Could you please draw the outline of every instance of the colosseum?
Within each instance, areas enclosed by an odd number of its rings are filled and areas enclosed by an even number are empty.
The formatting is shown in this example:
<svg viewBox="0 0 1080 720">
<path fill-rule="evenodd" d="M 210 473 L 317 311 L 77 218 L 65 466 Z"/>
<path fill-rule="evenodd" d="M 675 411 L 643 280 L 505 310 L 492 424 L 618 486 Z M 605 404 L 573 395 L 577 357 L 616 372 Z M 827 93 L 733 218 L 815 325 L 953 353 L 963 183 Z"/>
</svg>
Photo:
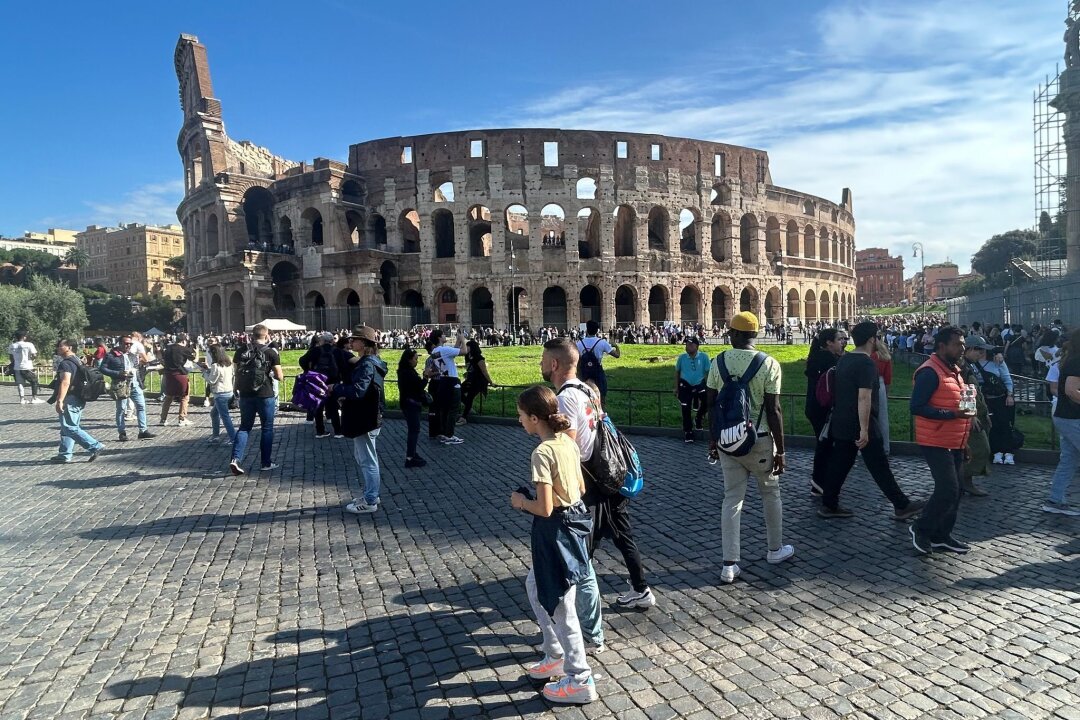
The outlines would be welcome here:
<svg viewBox="0 0 1080 720">
<path fill-rule="evenodd" d="M 247 141 L 233 141 L 225 132 L 221 102 L 213 94 L 206 49 L 195 36 L 181 35 L 174 55 L 184 121 L 177 143 L 185 174 L 185 196 L 176 211 L 185 231 L 185 262 L 189 328 L 200 333 L 235 330 L 265 317 L 286 317 L 311 327 L 347 327 L 361 321 L 384 329 L 428 322 L 504 327 L 568 326 L 594 318 L 604 327 L 672 321 L 720 324 L 741 308 L 770 319 L 834 320 L 853 316 L 855 307 L 854 230 L 851 192 L 844 188 L 840 204 L 773 184 L 767 152 L 726 144 L 646 134 L 545 129 L 480 130 L 382 139 L 351 145 L 347 163 L 321 158 L 309 162 L 291 162 Z"/>
</svg>

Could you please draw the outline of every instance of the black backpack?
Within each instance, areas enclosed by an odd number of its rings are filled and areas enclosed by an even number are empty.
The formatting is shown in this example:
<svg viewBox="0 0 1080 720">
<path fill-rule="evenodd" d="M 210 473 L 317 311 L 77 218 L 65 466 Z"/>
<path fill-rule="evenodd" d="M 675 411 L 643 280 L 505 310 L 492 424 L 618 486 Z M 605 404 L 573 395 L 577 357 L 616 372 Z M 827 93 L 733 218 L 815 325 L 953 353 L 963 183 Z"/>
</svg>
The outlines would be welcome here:
<svg viewBox="0 0 1080 720">
<path fill-rule="evenodd" d="M 600 341 L 600 338 L 596 338 L 591 348 L 586 345 L 586 338 L 581 339 L 583 349 L 579 355 L 577 367 L 577 378 L 583 382 L 594 381 L 598 379 L 602 371 L 602 367 L 600 361 L 593 351 Z"/>
<path fill-rule="evenodd" d="M 596 422 L 594 446 L 590 460 L 582 462 L 582 468 L 593 481 L 597 488 L 605 495 L 611 496 L 618 495 L 624 486 L 628 470 L 627 460 L 624 454 L 619 434 L 610 421 L 605 422 L 606 416 L 597 399 L 589 387 L 579 383 L 566 383 L 559 391 L 558 395 L 571 388 L 586 395 Z"/>
<path fill-rule="evenodd" d="M 269 373 L 271 368 L 270 361 L 265 352 L 263 346 L 250 342 L 239 357 L 236 368 L 236 388 L 239 393 L 246 394 L 257 394 L 270 380 Z"/>
<path fill-rule="evenodd" d="M 310 369 L 326 377 L 328 383 L 333 383 L 337 382 L 339 376 L 337 362 L 334 353 L 334 348 L 329 345 L 323 345 L 320 349 L 320 354 L 314 364 Z"/>
<path fill-rule="evenodd" d="M 84 402 L 96 401 L 101 395 L 106 393 L 106 386 L 104 374 L 96 367 L 85 365 L 80 365 L 73 379 L 73 393 Z"/>
<path fill-rule="evenodd" d="M 749 383 L 764 364 L 766 357 L 765 353 L 758 351 L 744 373 L 737 379 L 733 379 L 726 366 L 723 352 L 716 357 L 717 368 L 724 383 L 718 392 L 710 412 L 710 432 L 720 451 L 728 455 L 738 457 L 748 454 L 757 440 L 756 426 L 751 416 L 751 409 Z"/>
</svg>

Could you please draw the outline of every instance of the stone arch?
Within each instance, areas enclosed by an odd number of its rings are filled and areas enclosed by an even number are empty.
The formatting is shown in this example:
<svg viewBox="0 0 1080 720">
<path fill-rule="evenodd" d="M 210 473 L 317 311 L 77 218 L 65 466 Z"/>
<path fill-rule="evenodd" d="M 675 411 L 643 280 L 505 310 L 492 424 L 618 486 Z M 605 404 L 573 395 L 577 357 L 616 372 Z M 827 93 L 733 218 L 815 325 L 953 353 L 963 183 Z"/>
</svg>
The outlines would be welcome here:
<svg viewBox="0 0 1080 720">
<path fill-rule="evenodd" d="M 830 249 L 831 249 L 829 234 L 826 228 L 822 228 L 819 237 L 819 259 L 825 262 L 829 262 L 832 258 Z"/>
<path fill-rule="evenodd" d="M 421 308 L 425 307 L 421 293 L 416 290 L 407 290 L 402 293 L 400 304 L 402 307 L 417 308 Z"/>
<path fill-rule="evenodd" d="M 205 229 L 206 235 L 206 255 L 213 257 L 220 253 L 218 218 L 216 214 L 211 213 L 207 216 Z"/>
<path fill-rule="evenodd" d="M 280 247 L 290 253 L 294 246 L 294 242 L 292 226 L 292 222 L 289 217 L 284 215 L 279 219 L 278 226 L 278 243 Z"/>
<path fill-rule="evenodd" d="M 697 254 L 700 253 L 700 229 L 701 217 L 697 210 L 692 208 L 682 208 L 679 217 L 680 243 L 680 248 L 683 253 Z"/>
<path fill-rule="evenodd" d="M 320 212 L 316 208 L 310 207 L 303 211 L 301 218 L 303 225 L 304 235 L 307 239 L 310 245 L 322 245 L 324 241 L 324 233 L 323 220 Z"/>
<path fill-rule="evenodd" d="M 652 324 L 663 322 L 670 319 L 668 315 L 669 296 L 668 289 L 662 285 L 653 285 L 650 289 L 648 299 L 648 305 L 650 320 Z"/>
<path fill-rule="evenodd" d="M 552 202 L 542 207 L 540 216 L 542 244 L 548 246 L 565 246 L 565 232 L 566 226 L 564 209 L 559 205 Z"/>
<path fill-rule="evenodd" d="M 711 224 L 712 231 L 711 244 L 711 255 L 716 262 L 725 262 L 729 260 L 728 251 L 731 228 L 731 218 L 725 211 L 717 211 L 714 215 Z"/>
<path fill-rule="evenodd" d="M 680 294 L 680 323 L 685 324 L 690 323 L 695 324 L 702 321 L 701 313 L 702 297 L 700 290 L 695 285 L 687 285 L 682 290 Z"/>
<path fill-rule="evenodd" d="M 832 296 L 833 319 L 844 319 L 840 316 L 842 315 L 841 311 L 839 295 L 836 291 L 833 291 Z"/>
<path fill-rule="evenodd" d="M 452 258 L 455 254 L 455 235 L 453 214 L 448 209 L 438 209 L 431 214 L 435 245 L 435 258 Z"/>
<path fill-rule="evenodd" d="M 399 232 L 402 238 L 403 252 L 408 253 L 418 253 L 420 250 L 420 226 L 419 215 L 415 209 L 410 208 L 405 210 L 400 214 L 398 224 Z"/>
<path fill-rule="evenodd" d="M 578 247 L 580 259 L 599 258 L 601 255 L 600 239 L 601 219 L 599 211 L 594 208 L 586 207 L 577 212 L 578 224 Z"/>
<path fill-rule="evenodd" d="M 512 204 L 505 209 L 505 227 L 504 251 L 509 255 L 511 251 L 515 251 L 529 248 L 530 225 L 529 221 L 528 210 L 523 204 Z"/>
<path fill-rule="evenodd" d="M 492 249 L 491 216 L 490 208 L 480 205 L 475 205 L 468 209 L 467 218 L 469 237 L 469 257 L 490 257 Z"/>
<path fill-rule="evenodd" d="M 783 322 L 784 310 L 779 288 L 775 287 L 770 287 L 766 294 L 765 301 L 765 320 L 773 322 L 775 324 L 780 324 Z"/>
<path fill-rule="evenodd" d="M 392 302 L 392 298 L 397 295 L 396 287 L 398 280 L 398 270 L 395 264 L 391 260 L 386 260 L 381 264 L 379 274 L 380 279 L 379 283 L 382 290 L 383 301 L 385 306 L 390 306 Z"/>
<path fill-rule="evenodd" d="M 355 307 L 359 306 L 360 302 L 359 294 L 353 289 L 349 288 L 345 288 L 339 292 L 337 298 L 337 306 Z"/>
<path fill-rule="evenodd" d="M 656 250 L 665 252 L 669 252 L 669 216 L 667 210 L 661 206 L 653 206 L 650 210 L 647 218 L 648 228 L 648 246 L 650 250 Z"/>
<path fill-rule="evenodd" d="M 457 321 L 457 293 L 451 288 L 444 286 L 436 291 L 435 296 L 435 304 L 438 321 L 439 324 L 448 323 L 452 323 Z"/>
<path fill-rule="evenodd" d="M 340 190 L 341 199 L 345 202 L 362 205 L 365 193 L 363 186 L 358 180 L 350 179 L 342 183 Z"/>
<path fill-rule="evenodd" d="M 592 284 L 586 284 L 579 293 L 580 315 L 580 322 L 585 322 L 592 320 L 602 324 L 603 320 L 603 300 L 602 291 L 596 286 Z"/>
<path fill-rule="evenodd" d="M 438 203 L 453 203 L 455 200 L 454 182 L 447 181 L 434 188 L 433 193 L 433 202 Z"/>
<path fill-rule="evenodd" d="M 234 291 L 230 294 L 227 308 L 229 327 L 222 330 L 231 331 L 244 331 L 246 327 L 246 318 L 245 303 L 243 295 L 238 291 Z"/>
<path fill-rule="evenodd" d="M 786 232 L 786 254 L 790 257 L 798 257 L 801 255 L 800 248 L 800 234 L 798 225 L 795 220 L 791 220 L 787 223 Z"/>
<path fill-rule="evenodd" d="M 741 260 L 743 264 L 748 264 L 754 262 L 754 249 L 758 228 L 758 218 L 752 213 L 745 213 L 740 220 L 740 250 Z"/>
<path fill-rule="evenodd" d="M 215 293 L 211 296 L 210 303 L 210 314 L 208 320 L 207 325 L 211 332 L 215 332 L 223 330 L 221 326 L 222 318 L 222 299 L 219 294 Z"/>
<path fill-rule="evenodd" d="M 771 255 L 782 251 L 781 236 L 781 232 L 779 220 L 774 216 L 769 216 L 766 222 L 766 252 Z"/>
<path fill-rule="evenodd" d="M 184 233 L 192 238 L 192 242 L 196 244 L 196 246 L 203 242 L 203 237 L 202 224 L 199 216 L 197 214 L 192 217 L 191 223 L 192 225 L 190 233 Z"/>
<path fill-rule="evenodd" d="M 565 291 L 561 286 L 555 285 L 545 289 L 542 296 L 542 324 L 546 327 L 566 328 L 567 323 L 567 296 Z"/>
<path fill-rule="evenodd" d="M 507 292 L 506 299 L 509 322 L 514 327 L 519 327 L 523 325 L 528 325 L 529 299 L 527 291 L 522 286 L 515 286 Z"/>
<path fill-rule="evenodd" d="M 835 231 L 830 234 L 831 246 L 833 262 L 840 264 L 842 263 L 842 259 L 839 239 L 837 234 Z"/>
<path fill-rule="evenodd" d="M 713 289 L 711 306 L 712 312 L 712 321 L 714 326 L 719 326 L 727 324 L 733 315 L 733 297 L 728 287 L 718 286 Z"/>
<path fill-rule="evenodd" d="M 271 270 L 271 281 L 274 309 L 280 311 L 290 311 L 296 309 L 296 292 L 300 274 L 298 267 L 289 261 L 278 261 Z"/>
<path fill-rule="evenodd" d="M 810 200 L 808 199 L 803 202 L 802 208 L 805 215 L 812 216 L 816 215 L 816 209 L 815 204 Z"/>
<path fill-rule="evenodd" d="M 748 285 L 740 292 L 740 312 L 751 312 L 757 314 L 758 310 L 758 291 L 752 285 Z"/>
<path fill-rule="evenodd" d="M 306 294 L 304 301 L 304 308 L 326 308 L 326 302 L 324 296 L 319 291 L 311 291 Z"/>
<path fill-rule="evenodd" d="M 787 294 L 787 317 L 802 318 L 802 313 L 800 307 L 800 300 L 799 291 L 795 288 L 791 288 Z"/>
<path fill-rule="evenodd" d="M 732 192 L 730 187 L 723 183 L 716 183 L 712 188 L 710 195 L 710 205 L 716 206 L 723 205 L 730 205 L 732 201 Z"/>
<path fill-rule="evenodd" d="M 598 186 L 595 178 L 589 177 L 581 177 L 576 184 L 576 199 L 591 200 L 596 199 Z"/>
<path fill-rule="evenodd" d="M 252 186 L 244 193 L 242 204 L 249 243 L 257 245 L 270 245 L 273 241 L 272 220 L 274 200 L 270 190 L 260 186 Z"/>
<path fill-rule="evenodd" d="M 829 292 L 827 290 L 820 293 L 820 316 L 822 320 L 827 321 L 832 320 L 832 305 Z"/>
<path fill-rule="evenodd" d="M 470 297 L 471 317 L 473 326 L 490 327 L 494 326 L 494 303 L 491 293 L 487 287 L 479 286 L 473 290 Z"/>
<path fill-rule="evenodd" d="M 387 226 L 385 218 L 381 214 L 373 213 L 368 217 L 366 228 L 367 240 L 374 248 L 387 245 Z M 365 238 L 361 237 L 362 242 Z"/>
<path fill-rule="evenodd" d="M 814 227 L 808 224 L 804 229 L 804 236 L 803 249 L 805 258 L 817 259 L 817 246 L 816 233 Z"/>
<path fill-rule="evenodd" d="M 345 216 L 348 234 L 352 247 L 357 248 L 362 247 L 365 239 L 365 220 L 362 214 L 355 210 L 347 210 Z"/>
<path fill-rule="evenodd" d="M 633 287 L 629 285 L 622 285 L 617 290 L 615 296 L 615 303 L 616 323 L 620 325 L 625 324 L 635 324 L 638 322 L 637 313 L 637 294 Z"/>
<path fill-rule="evenodd" d="M 616 256 L 636 256 L 636 214 L 633 208 L 628 205 L 620 205 L 614 210 L 613 215 L 615 220 L 614 231 L 614 247 Z"/>
<path fill-rule="evenodd" d="M 818 313 L 816 295 L 815 291 L 812 289 L 808 289 L 805 294 L 805 298 L 804 303 L 805 307 L 804 312 L 804 318 L 806 322 L 813 322 L 818 320 Z"/>
</svg>

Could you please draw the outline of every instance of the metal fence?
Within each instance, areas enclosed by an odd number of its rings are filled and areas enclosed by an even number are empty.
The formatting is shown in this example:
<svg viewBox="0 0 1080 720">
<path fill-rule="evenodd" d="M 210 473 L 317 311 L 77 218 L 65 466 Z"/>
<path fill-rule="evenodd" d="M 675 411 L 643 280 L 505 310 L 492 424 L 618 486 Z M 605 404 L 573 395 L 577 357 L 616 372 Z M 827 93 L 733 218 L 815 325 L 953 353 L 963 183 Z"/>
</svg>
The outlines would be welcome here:
<svg viewBox="0 0 1080 720">
<path fill-rule="evenodd" d="M 1080 324 L 1080 274 L 1074 273 L 1062 278 L 1047 280 L 1022 286 L 985 292 L 947 300 L 946 305 L 947 320 L 954 325 L 969 324 L 973 322 L 1019 324 L 1029 327 L 1035 324 L 1047 325 L 1052 319 L 1061 318 L 1068 327 Z"/>
<path fill-rule="evenodd" d="M 319 307 L 279 311 L 275 314 L 306 327 L 310 330 L 320 330 L 348 328 L 363 324 L 383 330 L 407 330 L 419 324 L 426 324 L 430 322 L 430 311 L 425 308 L 393 306 L 383 307 L 338 306 L 340 307 Z"/>
</svg>

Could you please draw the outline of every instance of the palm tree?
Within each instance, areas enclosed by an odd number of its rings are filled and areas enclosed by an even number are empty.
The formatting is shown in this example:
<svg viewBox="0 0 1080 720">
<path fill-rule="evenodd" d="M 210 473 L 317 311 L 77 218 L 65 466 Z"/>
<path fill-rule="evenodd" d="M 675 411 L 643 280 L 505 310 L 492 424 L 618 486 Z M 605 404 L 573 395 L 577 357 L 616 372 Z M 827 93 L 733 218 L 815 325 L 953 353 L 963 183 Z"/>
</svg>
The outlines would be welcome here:
<svg viewBox="0 0 1080 720">
<path fill-rule="evenodd" d="M 69 266 L 80 267 L 90 259 L 88 252 L 84 249 L 76 246 L 69 249 L 63 257 L 64 264 Z"/>
</svg>

